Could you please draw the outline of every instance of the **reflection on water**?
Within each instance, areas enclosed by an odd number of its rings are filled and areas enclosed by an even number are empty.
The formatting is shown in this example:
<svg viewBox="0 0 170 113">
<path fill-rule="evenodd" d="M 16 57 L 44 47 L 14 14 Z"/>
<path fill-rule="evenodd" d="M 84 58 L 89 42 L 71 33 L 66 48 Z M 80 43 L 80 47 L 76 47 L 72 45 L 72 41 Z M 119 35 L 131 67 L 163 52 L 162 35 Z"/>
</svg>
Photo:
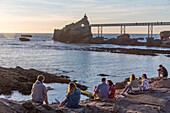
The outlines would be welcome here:
<svg viewBox="0 0 170 113">
<path fill-rule="evenodd" d="M 69 76 L 73 80 L 78 80 L 78 82 L 88 86 L 88 91 L 93 91 L 93 86 L 99 84 L 101 77 L 96 75 L 101 74 L 106 74 L 111 75 L 106 77 L 106 78 L 111 80 L 115 83 L 123 80 L 124 78 L 129 77 L 130 74 L 134 73 L 138 78 L 141 74 L 146 73 L 149 77 L 153 76 L 157 76 L 157 69 L 159 64 L 164 64 L 168 71 L 170 69 L 169 58 L 163 55 L 155 56 L 151 56 L 133 55 L 102 52 L 87 51 L 67 50 L 62 48 L 79 48 L 100 46 L 102 47 L 106 46 L 108 47 L 116 45 L 90 45 L 76 44 L 78 45 L 72 44 L 66 44 L 54 42 L 49 39 L 49 34 L 43 38 L 41 33 L 41 37 L 35 36 L 37 37 L 29 42 L 20 42 L 17 38 L 10 39 L 0 38 L 0 47 L 1 47 L 0 51 L 1 53 L 0 58 L 0 62 L 1 66 L 6 67 L 13 67 L 20 66 L 24 68 L 33 68 L 51 73 L 56 73 L 65 75 Z M 55 89 L 48 92 L 50 102 L 54 101 L 56 97 L 60 102 L 65 96 L 65 92 L 67 89 L 67 84 L 59 84 L 53 83 L 55 84 L 45 84 Z M 20 98 L 25 100 L 30 99 L 30 96 L 22 96 L 15 90 L 13 94 L 10 98 L 9 95 L 7 98 L 19 100 Z M 85 99 L 84 95 L 81 99 Z M 130 46 L 126 46 L 127 48 Z M 3 97 L 5 96 L 0 96 Z"/>
</svg>

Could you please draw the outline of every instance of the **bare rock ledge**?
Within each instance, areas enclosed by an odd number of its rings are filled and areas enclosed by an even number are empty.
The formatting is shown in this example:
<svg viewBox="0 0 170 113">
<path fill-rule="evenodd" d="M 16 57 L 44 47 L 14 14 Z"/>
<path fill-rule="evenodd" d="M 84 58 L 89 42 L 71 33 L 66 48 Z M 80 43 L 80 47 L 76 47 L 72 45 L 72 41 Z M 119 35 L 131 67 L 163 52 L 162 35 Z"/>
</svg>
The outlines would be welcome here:
<svg viewBox="0 0 170 113">
<path fill-rule="evenodd" d="M 76 109 L 74 109 L 63 107 L 57 107 L 57 103 L 52 103 L 49 105 L 43 105 L 37 106 L 32 103 L 29 101 L 19 101 L 9 100 L 1 98 L 0 101 L 0 113 L 170 113 L 170 78 L 150 78 L 149 81 L 151 85 L 155 90 L 151 91 L 147 91 L 136 95 L 128 95 L 124 98 L 108 99 L 104 99 L 98 100 L 90 99 L 82 100 L 80 103 L 80 107 Z M 13 75 L 16 75 L 20 69 L 22 70 L 22 68 L 17 67 L 16 69 L 11 68 L 13 69 L 11 70 L 17 70 L 17 71 L 13 71 L 7 72 Z M 9 69 L 4 68 L 0 68 L 1 76 L 4 75 L 1 73 L 5 72 L 4 73 Z M 120 95 L 118 95 L 122 90 L 120 87 L 116 89 L 117 98 Z M 24 76 L 28 76 L 30 75 L 26 73 L 22 73 L 27 75 Z M 119 83 L 119 85 L 124 85 L 120 83 Z M 122 82 L 123 84 L 126 80 Z M 38 73 L 39 71 L 38 72 L 34 70 L 34 71 Z M 20 76 L 20 73 L 17 75 Z M 27 71 L 25 72 L 29 72 L 31 71 Z M 14 78 L 11 79 L 15 79 L 15 76 Z"/>
<path fill-rule="evenodd" d="M 61 75 L 61 76 L 53 74 L 47 73 L 48 72 L 39 71 L 35 69 L 24 69 L 18 66 L 15 68 L 10 68 L 0 67 L 0 94 L 10 94 L 12 90 L 17 90 L 23 94 L 30 94 L 31 92 L 32 85 L 36 80 L 37 76 L 41 74 L 42 75 L 44 75 L 46 79 L 45 78 L 45 83 L 64 83 L 68 84 L 71 81 L 68 76 L 65 76 Z M 78 84 L 76 85 L 82 89 L 82 90 L 86 90 L 88 88 L 84 85 Z"/>
</svg>

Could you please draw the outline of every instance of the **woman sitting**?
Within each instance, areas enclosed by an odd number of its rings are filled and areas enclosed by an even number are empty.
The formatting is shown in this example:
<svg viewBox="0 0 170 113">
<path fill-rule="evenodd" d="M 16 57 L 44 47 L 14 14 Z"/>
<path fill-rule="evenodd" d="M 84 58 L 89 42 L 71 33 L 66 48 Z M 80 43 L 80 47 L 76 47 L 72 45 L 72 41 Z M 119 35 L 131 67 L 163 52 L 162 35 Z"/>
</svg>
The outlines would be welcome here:
<svg viewBox="0 0 170 113">
<path fill-rule="evenodd" d="M 68 86 L 67 95 L 66 94 L 66 99 L 60 103 L 60 107 L 61 106 L 65 105 L 66 107 L 73 108 L 77 108 L 79 104 L 81 95 L 81 90 L 78 88 L 77 87 L 75 83 L 74 82 L 70 82 Z"/>
<path fill-rule="evenodd" d="M 114 98 L 115 96 L 115 86 L 111 80 L 107 80 L 107 84 L 109 85 L 109 92 L 108 97 L 110 98 Z"/>
<path fill-rule="evenodd" d="M 139 86 L 140 90 L 149 90 L 150 88 L 149 82 L 147 78 L 147 76 L 148 75 L 144 74 L 142 76 L 142 84 Z"/>
<path fill-rule="evenodd" d="M 130 80 L 131 81 L 127 82 L 127 85 L 124 90 L 121 94 L 125 94 L 127 92 L 132 92 L 133 93 L 132 87 L 133 88 L 138 88 L 139 86 L 138 81 L 136 79 L 134 74 L 131 74 L 130 76 Z"/>
</svg>

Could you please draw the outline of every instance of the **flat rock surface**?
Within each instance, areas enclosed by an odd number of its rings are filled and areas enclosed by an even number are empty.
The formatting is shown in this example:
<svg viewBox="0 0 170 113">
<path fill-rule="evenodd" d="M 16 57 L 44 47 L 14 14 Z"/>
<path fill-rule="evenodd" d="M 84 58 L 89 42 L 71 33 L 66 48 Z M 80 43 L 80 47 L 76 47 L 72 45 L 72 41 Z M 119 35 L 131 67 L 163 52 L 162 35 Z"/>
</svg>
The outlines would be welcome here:
<svg viewBox="0 0 170 113">
<path fill-rule="evenodd" d="M 80 107 L 75 109 L 73 109 L 65 107 L 58 107 L 56 103 L 53 103 L 49 105 L 43 105 L 37 106 L 32 103 L 29 101 L 16 101 L 4 99 L 0 98 L 0 113 L 7 113 L 5 112 L 12 113 L 61 113 L 170 113 L 170 88 L 165 86 L 170 86 L 169 77 L 168 79 L 162 78 L 153 78 L 149 80 L 153 81 L 152 82 L 151 84 L 155 84 L 155 83 L 160 85 L 163 83 L 165 84 L 161 85 L 166 87 L 154 87 L 154 90 L 141 93 L 142 94 L 133 95 L 127 94 L 124 98 L 119 96 L 118 93 L 115 99 L 102 99 L 98 100 L 90 99 L 82 100 L 80 103 Z M 117 90 L 117 92 L 121 92 L 123 90 Z M 153 79 L 154 80 L 156 81 L 154 83 Z"/>
</svg>

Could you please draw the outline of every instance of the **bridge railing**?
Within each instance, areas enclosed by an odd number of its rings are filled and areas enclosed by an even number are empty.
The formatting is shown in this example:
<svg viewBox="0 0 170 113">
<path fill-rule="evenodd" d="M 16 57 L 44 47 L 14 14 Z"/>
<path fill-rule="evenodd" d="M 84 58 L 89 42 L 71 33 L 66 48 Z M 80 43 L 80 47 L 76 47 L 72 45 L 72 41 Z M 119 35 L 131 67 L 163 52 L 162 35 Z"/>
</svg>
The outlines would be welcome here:
<svg viewBox="0 0 170 113">
<path fill-rule="evenodd" d="M 103 27 L 119 26 L 121 27 L 120 32 L 120 34 L 125 34 L 126 32 L 126 26 L 147 26 L 148 28 L 148 37 L 152 37 L 153 35 L 153 26 L 163 26 L 170 25 L 170 22 L 149 22 L 139 23 L 135 22 L 137 23 L 121 23 L 107 24 L 92 24 L 89 26 L 94 27 L 98 27 L 98 37 L 101 36 L 102 36 L 103 32 Z"/>
<path fill-rule="evenodd" d="M 162 25 L 170 25 L 170 22 L 147 22 L 145 23 L 122 23 L 108 24 L 91 24 L 90 26 L 92 27 L 105 26 L 105 27 L 110 26 L 144 26 L 153 25 L 157 26 Z"/>
</svg>

